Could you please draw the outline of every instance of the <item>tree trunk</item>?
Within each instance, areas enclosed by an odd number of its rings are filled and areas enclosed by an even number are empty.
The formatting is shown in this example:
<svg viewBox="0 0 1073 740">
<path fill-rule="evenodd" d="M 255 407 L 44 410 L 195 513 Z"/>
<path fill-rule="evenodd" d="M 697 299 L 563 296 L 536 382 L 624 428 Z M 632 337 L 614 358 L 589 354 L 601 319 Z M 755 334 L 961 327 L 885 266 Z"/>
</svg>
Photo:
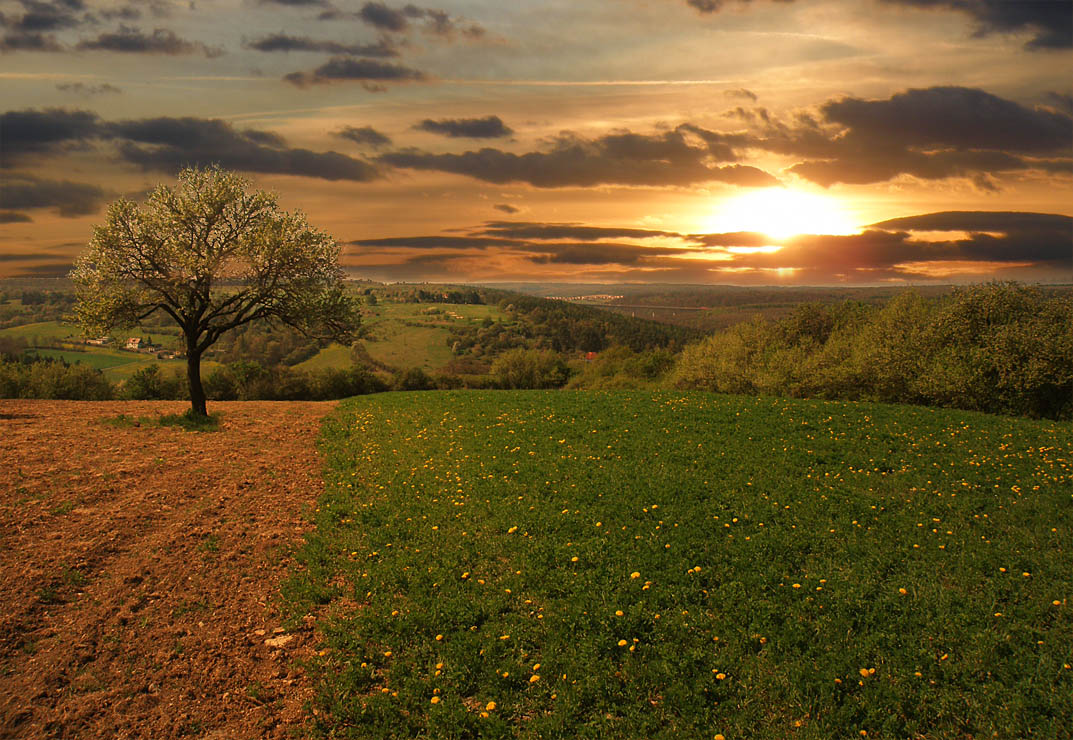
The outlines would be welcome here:
<svg viewBox="0 0 1073 740">
<path fill-rule="evenodd" d="M 195 347 L 196 339 L 192 341 L 188 337 L 187 346 L 187 366 L 189 390 L 193 415 L 207 416 L 206 399 L 200 376 L 200 365 L 201 355 Z"/>
</svg>

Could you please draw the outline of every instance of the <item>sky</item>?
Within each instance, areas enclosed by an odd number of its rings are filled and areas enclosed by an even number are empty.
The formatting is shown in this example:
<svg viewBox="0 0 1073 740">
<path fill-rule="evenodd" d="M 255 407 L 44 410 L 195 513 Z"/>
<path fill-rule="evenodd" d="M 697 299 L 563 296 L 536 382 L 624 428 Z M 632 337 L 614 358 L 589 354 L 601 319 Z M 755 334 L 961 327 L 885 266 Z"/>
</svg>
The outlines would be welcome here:
<svg viewBox="0 0 1073 740">
<path fill-rule="evenodd" d="M 238 171 L 335 238 L 350 276 L 383 281 L 653 283 L 777 285 L 888 285 L 984 281 L 1073 282 L 1073 0 L 424 0 L 434 5 L 348 0 L 0 0 L 0 277 L 64 275 L 118 197 L 138 200 L 186 166 L 215 164 Z"/>
</svg>

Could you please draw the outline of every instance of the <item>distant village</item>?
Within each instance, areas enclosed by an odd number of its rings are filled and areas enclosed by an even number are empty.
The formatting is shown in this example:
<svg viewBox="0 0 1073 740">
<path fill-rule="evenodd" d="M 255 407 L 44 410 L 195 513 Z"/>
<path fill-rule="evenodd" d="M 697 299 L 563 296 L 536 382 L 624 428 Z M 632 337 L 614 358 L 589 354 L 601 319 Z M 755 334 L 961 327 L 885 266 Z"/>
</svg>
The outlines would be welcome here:
<svg viewBox="0 0 1073 740">
<path fill-rule="evenodd" d="M 120 350 L 153 355 L 158 359 L 176 359 L 185 357 L 185 353 L 166 349 L 161 345 L 153 342 L 152 337 L 130 337 L 126 339 L 125 343 L 108 336 L 99 337 L 85 340 L 85 344 L 96 346 L 110 346 Z"/>
</svg>

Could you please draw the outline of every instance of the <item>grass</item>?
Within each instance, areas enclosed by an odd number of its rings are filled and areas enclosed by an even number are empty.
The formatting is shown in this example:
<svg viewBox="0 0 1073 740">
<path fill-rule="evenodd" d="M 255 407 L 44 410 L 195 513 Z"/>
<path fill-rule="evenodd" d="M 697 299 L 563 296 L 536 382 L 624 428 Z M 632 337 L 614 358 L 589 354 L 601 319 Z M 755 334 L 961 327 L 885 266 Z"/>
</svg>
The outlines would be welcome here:
<svg viewBox="0 0 1073 740">
<path fill-rule="evenodd" d="M 1073 514 L 1073 430 L 1067 425 L 909 407 L 728 397 L 697 393 L 460 392 L 377 395 L 344 402 L 326 423 L 322 439 L 327 487 L 283 597 L 295 620 L 322 605 L 313 734 L 320 737 L 740 738 L 919 737 L 1058 737 L 1073 724 L 1073 611 L 1073 561 L 1069 546 Z"/>
</svg>

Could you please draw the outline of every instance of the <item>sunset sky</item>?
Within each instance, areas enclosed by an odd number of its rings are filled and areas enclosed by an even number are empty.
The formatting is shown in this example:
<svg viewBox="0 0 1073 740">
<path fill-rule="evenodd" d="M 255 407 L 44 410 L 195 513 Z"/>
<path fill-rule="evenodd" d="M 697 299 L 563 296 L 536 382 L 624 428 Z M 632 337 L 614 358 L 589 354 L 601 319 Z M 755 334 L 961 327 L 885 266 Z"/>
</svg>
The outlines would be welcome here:
<svg viewBox="0 0 1073 740">
<path fill-rule="evenodd" d="M 340 0 L 0 0 L 0 277 L 65 274 L 116 197 L 139 198 L 185 165 L 214 163 L 240 171 L 337 238 L 350 275 L 387 281 L 479 282 L 534 281 L 780 284 L 886 284 L 1007 279 L 1073 283 L 1073 2 L 1061 0 L 426 0 L 433 5 Z"/>
</svg>

